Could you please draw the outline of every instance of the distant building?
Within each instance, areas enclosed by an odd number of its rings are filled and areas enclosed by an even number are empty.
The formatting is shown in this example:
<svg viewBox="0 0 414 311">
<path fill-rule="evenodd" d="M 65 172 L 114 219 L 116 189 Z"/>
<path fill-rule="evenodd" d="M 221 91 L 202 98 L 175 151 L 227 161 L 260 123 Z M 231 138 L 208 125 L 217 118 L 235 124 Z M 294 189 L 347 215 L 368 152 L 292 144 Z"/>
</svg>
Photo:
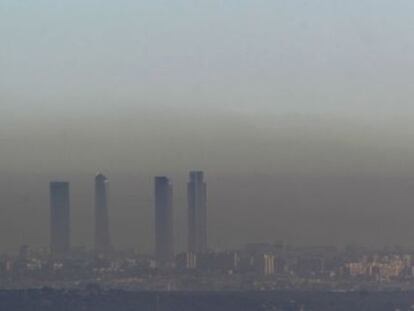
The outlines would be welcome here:
<svg viewBox="0 0 414 311">
<path fill-rule="evenodd" d="M 155 201 L 155 258 L 159 264 L 171 262 L 174 260 L 174 243 L 173 220 L 172 188 L 172 184 L 168 178 L 162 176 L 160 177 L 155 177 L 154 187 Z"/>
<path fill-rule="evenodd" d="M 263 275 L 267 276 L 275 274 L 275 257 L 276 256 L 272 255 L 265 254 L 263 257 Z"/>
<path fill-rule="evenodd" d="M 109 227 L 108 202 L 108 179 L 104 175 L 99 173 L 95 178 L 95 251 L 98 253 L 107 253 L 111 248 L 110 234 Z"/>
<path fill-rule="evenodd" d="M 181 253 L 176 256 L 176 261 L 175 265 L 177 270 L 182 272 L 188 270 L 193 270 L 197 268 L 198 266 L 198 257 L 196 254 L 187 252 L 185 253 Z"/>
<path fill-rule="evenodd" d="M 191 253 L 202 253 L 207 251 L 207 187 L 204 181 L 204 173 L 201 171 L 192 171 L 190 174 L 190 180 L 187 187 L 188 201 L 188 251 Z"/>
<path fill-rule="evenodd" d="M 70 249 L 70 214 L 69 191 L 69 182 L 61 182 L 55 181 L 50 183 L 50 209 L 51 213 L 50 222 L 50 247 L 52 255 L 57 256 L 62 256 L 68 253 Z"/>
<path fill-rule="evenodd" d="M 237 252 L 231 251 L 226 251 L 222 252 L 207 252 L 196 255 L 196 266 L 197 270 L 208 273 L 213 272 L 225 274 L 229 274 L 235 272 L 238 268 L 240 258 Z"/>
</svg>

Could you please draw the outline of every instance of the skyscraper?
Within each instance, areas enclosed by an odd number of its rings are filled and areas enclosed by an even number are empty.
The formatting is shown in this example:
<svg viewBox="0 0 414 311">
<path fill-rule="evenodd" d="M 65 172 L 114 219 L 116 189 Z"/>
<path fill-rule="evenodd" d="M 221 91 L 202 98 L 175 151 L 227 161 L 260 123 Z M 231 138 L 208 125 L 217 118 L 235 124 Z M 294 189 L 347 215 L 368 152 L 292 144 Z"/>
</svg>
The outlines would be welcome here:
<svg viewBox="0 0 414 311">
<path fill-rule="evenodd" d="M 102 173 L 98 173 L 95 178 L 95 251 L 99 253 L 105 253 L 109 251 L 111 247 L 109 227 L 108 202 L 108 180 Z"/>
<path fill-rule="evenodd" d="M 69 191 L 69 182 L 64 182 L 54 181 L 50 183 L 50 212 L 51 210 L 50 219 L 50 247 L 52 255 L 57 256 L 62 256 L 68 253 L 70 249 L 70 214 Z"/>
<path fill-rule="evenodd" d="M 188 201 L 188 251 L 194 253 L 201 253 L 207 251 L 207 187 L 204 181 L 204 173 L 201 171 L 192 171 L 190 174 L 190 180 L 187 187 Z"/>
<path fill-rule="evenodd" d="M 155 256 L 159 264 L 160 263 L 167 263 L 173 260 L 174 256 L 174 244 L 173 221 L 172 189 L 171 183 L 167 177 L 160 176 L 162 177 L 155 177 L 155 183 L 154 181 L 155 191 Z"/>
</svg>

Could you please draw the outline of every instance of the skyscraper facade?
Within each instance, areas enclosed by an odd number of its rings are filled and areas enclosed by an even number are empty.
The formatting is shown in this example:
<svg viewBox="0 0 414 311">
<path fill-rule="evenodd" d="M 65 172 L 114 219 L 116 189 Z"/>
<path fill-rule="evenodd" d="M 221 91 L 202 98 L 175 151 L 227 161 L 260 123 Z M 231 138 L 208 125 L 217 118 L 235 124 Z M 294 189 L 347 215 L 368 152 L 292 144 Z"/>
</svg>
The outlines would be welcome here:
<svg viewBox="0 0 414 311">
<path fill-rule="evenodd" d="M 174 258 L 174 244 L 173 221 L 172 187 L 170 180 L 167 177 L 161 176 L 159 177 L 155 177 L 154 185 L 155 197 L 155 256 L 159 264 L 171 262 Z"/>
<path fill-rule="evenodd" d="M 204 180 L 204 173 L 201 171 L 192 171 L 190 174 L 190 179 L 187 186 L 188 204 L 188 251 L 192 253 L 202 253 L 207 251 L 207 186 Z"/>
<path fill-rule="evenodd" d="M 69 183 L 67 182 L 54 181 L 50 183 L 50 247 L 52 255 L 57 256 L 62 256 L 68 253 L 70 249 L 70 212 L 69 189 Z"/>
<path fill-rule="evenodd" d="M 95 251 L 99 253 L 106 253 L 110 250 L 111 246 L 109 226 L 108 203 L 108 179 L 102 174 L 100 173 L 95 176 L 95 243 Z"/>
</svg>

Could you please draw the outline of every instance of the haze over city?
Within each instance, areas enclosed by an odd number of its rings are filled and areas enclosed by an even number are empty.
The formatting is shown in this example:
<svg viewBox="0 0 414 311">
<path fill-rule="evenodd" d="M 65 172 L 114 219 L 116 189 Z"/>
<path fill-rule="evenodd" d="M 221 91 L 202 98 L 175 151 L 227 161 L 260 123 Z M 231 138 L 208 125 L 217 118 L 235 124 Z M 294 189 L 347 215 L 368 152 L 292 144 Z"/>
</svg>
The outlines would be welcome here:
<svg viewBox="0 0 414 311">
<path fill-rule="evenodd" d="M 2 0 L 0 11 L 0 251 L 16 250 L 22 244 L 47 247 L 49 242 L 49 180 L 60 179 L 71 181 L 71 197 L 73 245 L 93 246 L 93 177 L 100 170 L 110 179 L 110 212 L 113 243 L 116 248 L 136 248 L 144 253 L 153 251 L 153 176 L 168 175 L 174 183 L 176 248 L 183 250 L 186 244 L 186 185 L 189 170 L 204 170 L 209 187 L 208 208 L 209 243 L 212 248 L 234 248 L 248 242 L 281 240 L 300 245 L 336 245 L 357 244 L 378 246 L 400 244 L 413 248 L 414 190 L 414 114 L 412 81 L 414 44 L 412 40 L 414 2 L 410 1 L 223 1 L 122 1 L 122 5 L 111 1 L 22 1 Z"/>
</svg>

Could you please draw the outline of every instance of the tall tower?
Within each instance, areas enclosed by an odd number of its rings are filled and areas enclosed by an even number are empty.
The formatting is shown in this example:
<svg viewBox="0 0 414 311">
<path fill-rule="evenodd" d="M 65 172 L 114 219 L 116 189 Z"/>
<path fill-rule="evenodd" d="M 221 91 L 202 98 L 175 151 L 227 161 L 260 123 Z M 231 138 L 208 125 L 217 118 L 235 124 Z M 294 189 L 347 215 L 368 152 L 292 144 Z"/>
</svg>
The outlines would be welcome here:
<svg viewBox="0 0 414 311">
<path fill-rule="evenodd" d="M 194 171 L 190 172 L 190 179 L 187 186 L 188 202 L 188 251 L 194 253 L 201 253 L 207 251 L 207 187 L 204 181 L 204 173 L 201 171 Z"/>
<path fill-rule="evenodd" d="M 95 251 L 99 253 L 105 253 L 110 250 L 111 246 L 109 227 L 108 202 L 108 180 L 102 173 L 98 173 L 95 178 Z"/>
<path fill-rule="evenodd" d="M 162 176 L 158 177 L 155 177 L 154 183 L 155 199 L 155 256 L 159 264 L 171 262 L 174 258 L 174 244 L 173 221 L 172 187 L 170 180 L 167 177 Z"/>
<path fill-rule="evenodd" d="M 67 182 L 54 181 L 50 183 L 50 247 L 52 255 L 57 256 L 63 256 L 69 252 L 70 248 L 70 214 L 69 191 L 69 183 Z"/>
</svg>

